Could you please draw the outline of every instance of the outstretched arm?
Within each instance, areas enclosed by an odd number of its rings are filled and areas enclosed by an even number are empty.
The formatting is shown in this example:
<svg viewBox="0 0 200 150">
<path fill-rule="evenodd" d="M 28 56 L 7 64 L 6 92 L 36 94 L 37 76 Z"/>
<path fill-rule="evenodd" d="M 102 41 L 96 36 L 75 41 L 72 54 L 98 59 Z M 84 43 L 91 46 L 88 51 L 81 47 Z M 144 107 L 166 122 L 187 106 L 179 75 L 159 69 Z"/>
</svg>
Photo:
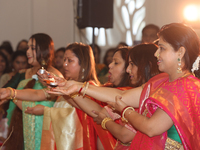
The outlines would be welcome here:
<svg viewBox="0 0 200 150">
<path fill-rule="evenodd" d="M 110 101 L 114 102 L 115 101 L 115 97 L 116 95 L 120 95 L 123 96 L 123 101 L 128 105 L 132 106 L 136 108 L 139 107 L 139 99 L 142 91 L 142 87 L 135 88 L 128 90 L 122 91 L 118 89 L 106 87 L 100 87 L 93 85 L 89 85 L 87 89 L 86 89 L 85 85 L 83 88 L 83 85 L 84 83 L 73 81 L 65 81 L 57 80 L 59 78 L 56 78 L 57 82 L 58 82 L 58 87 L 50 89 L 52 90 L 47 92 L 49 93 L 67 95 L 69 95 L 78 92 L 82 87 L 81 94 L 87 93 L 85 94 L 88 95 L 100 101 L 105 102 Z"/>
<path fill-rule="evenodd" d="M 42 101 L 46 99 L 47 99 L 48 96 L 52 99 L 56 97 L 57 96 L 49 95 L 48 94 L 45 90 L 46 89 L 37 90 L 33 89 L 29 89 L 17 90 L 9 88 L 1 88 L 0 91 L 0 98 L 1 100 L 11 97 L 11 99 L 15 97 L 17 99 L 31 101 Z"/>
</svg>

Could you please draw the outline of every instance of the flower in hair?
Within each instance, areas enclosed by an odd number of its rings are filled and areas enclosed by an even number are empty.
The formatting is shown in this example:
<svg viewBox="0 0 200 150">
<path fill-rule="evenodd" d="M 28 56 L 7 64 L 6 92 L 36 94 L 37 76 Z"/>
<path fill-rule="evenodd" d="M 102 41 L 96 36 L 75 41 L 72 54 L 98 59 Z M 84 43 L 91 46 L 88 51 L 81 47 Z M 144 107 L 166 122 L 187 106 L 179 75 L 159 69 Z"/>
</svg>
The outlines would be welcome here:
<svg viewBox="0 0 200 150">
<path fill-rule="evenodd" d="M 38 77 L 35 73 L 33 76 L 32 74 L 32 79 L 35 79 L 37 82 L 38 78 Z"/>
<path fill-rule="evenodd" d="M 199 66 L 200 56 L 198 56 L 193 64 L 192 69 L 191 70 L 193 74 L 194 72 L 195 71 L 199 69 Z"/>
</svg>

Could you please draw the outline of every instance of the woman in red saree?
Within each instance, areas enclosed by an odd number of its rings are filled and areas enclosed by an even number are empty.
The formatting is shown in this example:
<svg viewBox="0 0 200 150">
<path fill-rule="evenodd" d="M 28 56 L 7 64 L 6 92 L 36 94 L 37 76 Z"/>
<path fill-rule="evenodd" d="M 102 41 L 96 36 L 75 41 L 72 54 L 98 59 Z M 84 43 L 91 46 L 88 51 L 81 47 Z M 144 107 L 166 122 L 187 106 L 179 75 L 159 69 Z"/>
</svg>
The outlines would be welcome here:
<svg viewBox="0 0 200 150">
<path fill-rule="evenodd" d="M 130 149 L 149 149 L 154 150 L 175 148 L 176 149 L 184 148 L 185 149 L 200 149 L 200 137 L 199 126 L 200 122 L 198 96 L 199 98 L 199 79 L 200 75 L 199 62 L 199 49 L 200 45 L 198 35 L 189 27 L 180 23 L 173 23 L 163 27 L 159 33 L 159 47 L 155 54 L 158 60 L 157 63 L 160 71 L 166 73 L 156 76 L 144 86 L 124 91 L 121 91 L 116 89 L 96 87 L 91 85 L 87 88 L 86 94 L 104 102 L 112 101 L 109 104 L 115 107 L 118 111 L 122 112 L 122 117 L 126 119 L 137 131 L 137 133 L 132 142 Z M 59 89 L 61 91 L 67 95 L 76 91 L 83 85 L 73 81 L 63 83 Z M 130 107 L 141 107 L 140 108 L 139 114 Z M 106 126 L 113 121 L 109 120 L 105 125 Z M 119 97 L 115 99 L 115 95 L 119 95 Z M 193 77 L 194 74 L 197 77 Z M 155 85 L 154 82 L 158 82 Z M 132 106 L 126 108 L 126 106 Z M 58 91 L 58 89 L 53 90 Z M 120 99 L 121 96 L 122 102 Z"/>
</svg>

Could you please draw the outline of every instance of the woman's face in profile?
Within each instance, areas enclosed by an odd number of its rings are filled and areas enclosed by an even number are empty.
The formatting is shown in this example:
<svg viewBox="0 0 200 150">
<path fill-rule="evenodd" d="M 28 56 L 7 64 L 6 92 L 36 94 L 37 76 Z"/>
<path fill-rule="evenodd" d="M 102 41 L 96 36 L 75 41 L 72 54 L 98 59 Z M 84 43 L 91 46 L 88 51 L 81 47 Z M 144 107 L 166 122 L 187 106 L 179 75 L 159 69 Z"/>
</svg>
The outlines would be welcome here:
<svg viewBox="0 0 200 150">
<path fill-rule="evenodd" d="M 64 63 L 63 65 L 65 73 L 65 78 L 68 79 L 76 80 L 76 82 L 79 78 L 79 76 L 80 68 L 81 68 L 79 64 L 79 60 L 74 53 L 70 50 L 66 50 L 64 56 Z"/>
<path fill-rule="evenodd" d="M 137 74 L 138 68 L 132 61 L 130 57 L 129 58 L 129 64 L 126 70 L 127 73 L 129 73 L 131 84 L 135 84 L 139 81 L 138 80 Z"/>
<path fill-rule="evenodd" d="M 123 77 L 123 75 L 125 72 L 125 62 L 121 55 L 121 54 L 118 50 L 114 55 L 112 61 L 109 65 L 109 81 L 112 83 L 116 86 L 118 86 L 121 81 Z"/>
<path fill-rule="evenodd" d="M 26 53 L 28 58 L 28 63 L 33 66 L 35 66 L 39 65 L 39 64 L 36 58 L 36 41 L 33 39 L 34 40 L 30 39 L 28 43 L 28 49 Z"/>
</svg>

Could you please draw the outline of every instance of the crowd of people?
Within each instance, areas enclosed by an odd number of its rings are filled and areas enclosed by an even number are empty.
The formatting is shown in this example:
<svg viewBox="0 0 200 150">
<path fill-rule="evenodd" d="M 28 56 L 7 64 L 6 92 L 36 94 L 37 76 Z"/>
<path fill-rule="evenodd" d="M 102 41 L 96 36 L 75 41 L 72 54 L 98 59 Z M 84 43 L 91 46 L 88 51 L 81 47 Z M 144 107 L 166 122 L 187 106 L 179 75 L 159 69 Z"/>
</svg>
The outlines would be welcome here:
<svg viewBox="0 0 200 150">
<path fill-rule="evenodd" d="M 2 43 L 0 50 L 1 67 L 0 90 L 0 133 L 1 146 L 6 150 L 79 150 L 175 150 L 196 150 L 200 148 L 200 117 L 198 100 L 200 95 L 200 71 L 199 66 L 200 62 L 200 42 L 198 37 L 194 30 L 190 27 L 181 23 L 172 23 L 163 26 L 161 29 L 153 24 L 147 25 L 142 31 L 142 38 L 141 43 L 133 46 L 128 46 L 125 42 L 121 42 L 114 48 L 110 48 L 106 53 L 102 64 L 100 61 L 101 48 L 96 44 L 93 50 L 91 45 L 76 42 L 68 44 L 66 48 L 62 47 L 55 51 L 53 41 L 49 35 L 42 33 L 33 34 L 27 41 L 22 39 L 15 50 L 9 58 L 5 52 L 12 51 L 11 46 L 7 46 L 9 42 Z M 56 83 L 56 87 L 50 87 L 48 81 Z M 39 72 L 42 68 L 43 72 Z"/>
</svg>

